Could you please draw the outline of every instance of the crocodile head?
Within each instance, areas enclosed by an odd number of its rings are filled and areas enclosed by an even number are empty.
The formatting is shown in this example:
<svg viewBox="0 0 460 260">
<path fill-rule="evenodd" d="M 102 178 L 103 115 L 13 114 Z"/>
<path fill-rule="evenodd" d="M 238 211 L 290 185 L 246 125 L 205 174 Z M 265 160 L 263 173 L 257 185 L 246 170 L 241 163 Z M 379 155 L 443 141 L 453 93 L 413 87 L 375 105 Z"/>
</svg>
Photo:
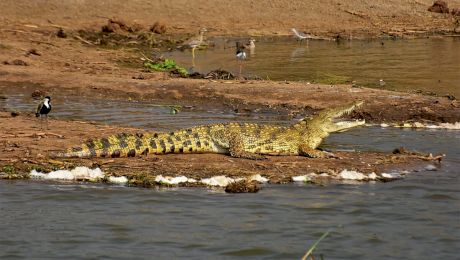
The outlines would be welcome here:
<svg viewBox="0 0 460 260">
<path fill-rule="evenodd" d="M 364 120 L 347 121 L 343 120 L 338 120 L 339 117 L 346 115 L 350 113 L 354 110 L 362 105 L 364 101 L 357 101 L 340 106 L 323 110 L 319 113 L 311 118 L 306 118 L 294 126 L 298 129 L 303 133 L 302 136 L 303 140 L 307 143 L 309 147 L 316 148 L 322 141 L 326 137 L 333 132 L 344 131 L 350 128 L 365 124 Z"/>
<path fill-rule="evenodd" d="M 363 120 L 348 121 L 342 120 L 336 120 L 341 116 L 349 114 L 364 103 L 363 101 L 356 101 L 351 103 L 337 107 L 323 110 L 317 115 L 312 118 L 308 123 L 311 126 L 320 128 L 328 133 L 347 130 L 347 129 L 361 125 L 362 125 L 366 122 Z"/>
</svg>

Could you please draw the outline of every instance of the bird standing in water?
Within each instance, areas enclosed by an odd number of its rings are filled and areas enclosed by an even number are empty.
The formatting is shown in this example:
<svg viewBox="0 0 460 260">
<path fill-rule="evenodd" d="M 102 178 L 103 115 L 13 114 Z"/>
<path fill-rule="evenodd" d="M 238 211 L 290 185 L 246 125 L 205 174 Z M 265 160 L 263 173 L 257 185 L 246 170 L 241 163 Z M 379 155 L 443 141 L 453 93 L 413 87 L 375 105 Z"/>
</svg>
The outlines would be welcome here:
<svg viewBox="0 0 460 260">
<path fill-rule="evenodd" d="M 291 29 L 295 36 L 300 42 L 301 44 L 303 40 L 307 39 L 307 44 L 308 42 L 308 36 L 304 34 L 299 32 L 294 28 Z"/>
<path fill-rule="evenodd" d="M 250 39 L 249 42 L 244 45 L 244 49 L 249 49 L 250 55 L 251 56 L 255 55 L 255 39 Z"/>
<path fill-rule="evenodd" d="M 208 31 L 207 30 L 206 28 L 202 28 L 199 32 L 199 36 L 192 39 L 186 43 L 192 50 L 192 66 L 195 67 L 195 50 L 198 46 L 199 47 L 204 44 L 204 33 Z"/>
<path fill-rule="evenodd" d="M 51 98 L 50 96 L 46 96 L 39 104 L 35 113 L 36 117 L 40 117 L 40 128 L 42 128 L 42 119 L 44 115 L 46 122 L 46 127 L 48 130 L 48 114 L 51 110 L 51 104 L 50 102 Z"/>
<path fill-rule="evenodd" d="M 246 60 L 247 56 L 246 52 L 244 51 L 245 47 L 240 42 L 236 42 L 236 57 L 239 64 L 239 78 L 241 78 L 242 73 L 243 61 Z"/>
</svg>

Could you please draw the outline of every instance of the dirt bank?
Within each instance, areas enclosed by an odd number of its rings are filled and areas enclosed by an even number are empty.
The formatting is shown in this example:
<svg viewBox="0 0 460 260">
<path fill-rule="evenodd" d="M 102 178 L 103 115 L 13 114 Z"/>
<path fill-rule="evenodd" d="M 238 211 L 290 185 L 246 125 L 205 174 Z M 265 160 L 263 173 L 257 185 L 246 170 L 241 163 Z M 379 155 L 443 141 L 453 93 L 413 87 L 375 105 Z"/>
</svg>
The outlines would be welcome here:
<svg viewBox="0 0 460 260">
<path fill-rule="evenodd" d="M 384 36 L 401 37 L 407 35 L 452 34 L 456 23 L 450 15 L 430 13 L 426 11 L 432 1 L 375 1 L 371 4 L 352 1 L 278 1 L 263 2 L 257 1 L 214 1 L 178 1 L 111 1 L 110 6 L 88 1 L 0 1 L 0 98 L 5 98 L 19 89 L 28 96 L 35 91 L 53 96 L 53 101 L 68 95 L 101 99 L 117 99 L 182 105 L 205 110 L 210 108 L 249 113 L 263 108 L 294 116 L 307 116 L 318 110 L 359 99 L 365 101 L 365 106 L 350 116 L 375 123 L 416 121 L 443 122 L 460 122 L 460 104 L 453 96 L 439 97 L 371 89 L 348 85 L 321 85 L 302 82 L 283 82 L 244 80 L 197 80 L 176 78 L 164 73 L 152 72 L 144 68 L 143 63 L 153 50 L 160 51 L 178 47 L 201 27 L 207 27 L 211 35 L 261 35 L 288 34 L 291 27 L 326 37 Z M 81 143 L 86 139 L 110 135 L 114 133 L 139 131 L 134 129 L 63 120 L 51 120 L 53 133 L 44 133 L 38 129 L 36 119 L 27 114 L 12 117 L 8 111 L 0 113 L 0 167 L 10 166 L 22 174 L 32 169 L 51 170 L 81 165 L 98 166 L 111 175 L 125 175 L 128 169 L 133 177 L 144 176 L 136 184 L 148 186 L 153 183 L 152 176 L 160 174 L 175 176 L 184 175 L 198 179 L 218 175 L 238 177 L 262 174 L 275 183 L 290 181 L 291 177 L 311 173 L 327 173 L 317 179 L 337 179 L 343 169 L 357 170 L 368 174 L 375 171 L 377 179 L 383 180 L 381 173 L 393 170 L 416 169 L 427 158 L 417 154 L 397 154 L 346 152 L 336 152 L 340 159 L 308 159 L 300 157 L 273 157 L 261 162 L 233 158 L 222 155 L 170 155 L 111 160 L 107 159 L 54 161 L 47 158 L 49 150 L 58 150 Z M 116 16 L 121 19 L 107 23 L 108 19 Z M 453 6 L 460 1 L 450 1 Z M 157 27 L 149 27 L 158 21 Z"/>
<path fill-rule="evenodd" d="M 239 0 L 233 1 L 218 0 L 210 2 L 205 0 L 185 1 L 186 0 L 156 1 L 139 0 L 131 1 L 114 0 L 109 3 L 96 1 L 80 1 L 74 0 L 62 2 L 58 0 L 19 1 L 5 0 L 0 2 L 0 21 L 4 24 L 19 24 L 57 25 L 67 28 L 79 29 L 83 27 L 92 27 L 105 21 L 107 17 L 117 16 L 144 26 L 149 26 L 158 21 L 167 25 L 167 32 L 182 33 L 196 32 L 202 27 L 209 28 L 211 33 L 217 35 L 258 35 L 289 34 L 292 27 L 315 34 L 333 36 L 340 34 L 347 36 L 351 33 L 358 35 L 392 35 L 438 33 L 452 33 L 456 26 L 450 15 L 434 13 L 426 11 L 433 4 L 433 0 L 422 0 L 402 1 L 390 0 L 360 1 L 344 0 L 308 1 L 296 0 L 292 1 L 276 0 L 267 2 L 254 0 L 248 1 Z M 460 7 L 460 0 L 449 0 L 449 7 Z"/>
<path fill-rule="evenodd" d="M 226 108 L 238 111 L 249 111 L 262 108 L 282 110 L 292 114 L 308 114 L 312 111 L 358 99 L 366 101 L 365 108 L 352 117 L 367 120 L 374 123 L 389 122 L 401 122 L 411 120 L 421 121 L 452 122 L 460 121 L 460 106 L 453 96 L 437 97 L 364 88 L 348 85 L 320 85 L 301 82 L 249 81 L 223 80 L 196 80 L 172 78 L 165 73 L 151 72 L 144 68 L 145 55 L 150 55 L 143 49 L 146 43 L 138 38 L 145 32 L 135 33 L 123 31 L 118 33 L 98 34 L 101 38 L 93 39 L 75 31 L 67 31 L 67 37 L 59 36 L 59 28 L 43 26 L 20 26 L 11 24 L 1 31 L 2 38 L 0 48 L 0 76 L 2 94 L 6 95 L 15 85 L 29 86 L 29 91 L 40 90 L 57 98 L 63 95 L 75 95 L 95 97 L 151 101 L 157 103 L 166 102 L 202 108 Z M 175 46 L 183 36 L 160 35 L 154 45 L 158 48 L 167 48 L 171 44 Z M 114 40 L 114 46 L 100 44 L 102 40 L 107 41 Z M 107 20 L 96 27 L 100 31 Z"/>
</svg>

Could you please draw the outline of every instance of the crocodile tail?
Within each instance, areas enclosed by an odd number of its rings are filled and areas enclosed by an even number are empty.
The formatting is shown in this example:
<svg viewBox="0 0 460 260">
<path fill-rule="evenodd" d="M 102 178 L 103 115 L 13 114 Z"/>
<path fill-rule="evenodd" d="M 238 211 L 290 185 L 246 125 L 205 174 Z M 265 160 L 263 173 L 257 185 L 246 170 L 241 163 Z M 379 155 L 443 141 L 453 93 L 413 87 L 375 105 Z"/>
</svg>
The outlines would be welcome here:
<svg viewBox="0 0 460 260">
<path fill-rule="evenodd" d="M 51 157 L 56 158 L 80 158 L 103 157 L 133 157 L 142 154 L 147 154 L 149 151 L 149 144 L 151 136 L 150 134 L 129 134 L 121 133 L 104 138 L 92 140 L 89 140 L 85 143 L 79 146 L 68 149 L 64 151 L 51 153 Z"/>
</svg>

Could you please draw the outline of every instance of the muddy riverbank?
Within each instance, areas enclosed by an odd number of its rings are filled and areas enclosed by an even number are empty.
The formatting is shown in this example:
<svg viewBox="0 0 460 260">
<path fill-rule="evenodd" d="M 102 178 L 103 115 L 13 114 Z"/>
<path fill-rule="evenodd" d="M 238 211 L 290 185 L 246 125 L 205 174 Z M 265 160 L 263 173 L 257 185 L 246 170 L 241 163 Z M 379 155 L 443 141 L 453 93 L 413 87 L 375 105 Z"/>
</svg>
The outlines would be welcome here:
<svg viewBox="0 0 460 260">
<path fill-rule="evenodd" d="M 285 183 L 292 182 L 294 177 L 303 178 L 307 181 L 315 183 L 352 180 L 356 181 L 387 181 L 399 178 L 410 171 L 423 169 L 428 164 L 439 163 L 442 157 L 419 153 L 398 150 L 392 153 L 348 151 L 338 151 L 334 154 L 339 158 L 329 159 L 314 159 L 296 156 L 270 156 L 267 160 L 257 161 L 234 158 L 224 155 L 202 154 L 144 156 L 133 158 L 119 158 L 67 159 L 53 159 L 49 156 L 51 151 L 62 150 L 79 144 L 90 138 L 97 138 L 123 132 L 128 133 L 140 132 L 140 129 L 118 127 L 78 121 L 72 121 L 51 119 L 49 123 L 52 127 L 52 131 L 46 131 L 40 130 L 37 120 L 31 116 L 23 115 L 12 116 L 11 113 L 1 112 L 0 141 L 2 148 L 2 156 L 0 163 L 4 178 L 29 178 L 28 174 L 33 170 L 41 172 L 49 172 L 61 169 L 72 169 L 78 166 L 85 166 L 89 168 L 99 168 L 110 176 L 127 176 L 130 184 L 148 187 L 162 184 L 156 179 L 158 175 L 174 177 L 183 176 L 197 180 L 219 176 L 236 179 L 241 178 L 250 178 L 255 175 L 260 175 L 271 183 Z M 182 183 L 187 186 L 200 186 L 203 184 Z"/>
<path fill-rule="evenodd" d="M 60 1 L 55 0 L 39 1 L 12 1 L 8 0 L 0 2 L 0 21 L 4 24 L 36 24 L 42 26 L 57 26 L 74 29 L 99 27 L 106 19 L 116 16 L 130 23 L 135 23 L 148 28 L 156 22 L 164 24 L 167 33 L 197 33 L 199 28 L 206 27 L 213 35 L 285 35 L 290 34 L 290 28 L 295 27 L 302 31 L 318 35 L 333 37 L 339 35 L 346 38 L 350 36 L 386 36 L 448 34 L 454 33 L 458 28 L 456 21 L 450 14 L 445 14 L 429 12 L 428 8 L 433 4 L 433 0 L 399 1 L 392 0 L 388 1 L 377 0 L 370 3 L 347 0 L 341 1 L 332 0 L 322 1 L 272 1 L 268 3 L 261 1 L 245 1 L 239 0 L 230 2 L 223 0 L 214 1 L 211 5 L 208 1 L 201 0 L 190 2 L 179 0 L 165 2 L 138 0 L 129 2 L 117 0 L 105 3 L 82 1 L 69 1 L 64 4 Z M 450 9 L 460 6 L 460 0 L 448 0 Z"/>
<path fill-rule="evenodd" d="M 365 101 L 364 107 L 349 116 L 354 119 L 364 119 L 369 123 L 381 123 L 400 124 L 417 122 L 435 124 L 460 122 L 460 104 L 454 95 L 434 96 L 366 88 L 353 84 L 313 84 L 296 81 L 191 79 L 145 69 L 144 62 L 163 52 L 184 46 L 198 28 L 207 27 L 210 35 L 239 35 L 245 37 L 252 35 L 288 35 L 292 26 L 330 40 L 349 40 L 355 37 L 397 39 L 403 37 L 456 34 L 455 22 L 451 16 L 426 12 L 429 0 L 389 5 L 379 0 L 372 6 L 359 7 L 347 2 L 322 4 L 293 2 L 283 6 L 295 14 L 284 20 L 271 19 L 275 10 L 279 10 L 281 2 L 275 2 L 267 7 L 266 17 L 254 17 L 250 10 L 257 3 L 247 3 L 251 8 L 238 9 L 243 20 L 237 22 L 235 17 L 225 17 L 217 23 L 218 12 L 226 13 L 230 6 L 225 2 L 216 3 L 216 13 L 212 16 L 196 15 L 202 12 L 198 6 L 178 5 L 140 1 L 124 4 L 113 2 L 113 6 L 104 9 L 104 13 L 94 16 L 93 11 L 103 8 L 97 4 L 69 4 L 65 7 L 45 0 L 37 3 L 5 1 L 0 4 L 3 13 L 0 46 L 0 98 L 5 99 L 19 91 L 30 98 L 30 112 L 20 111 L 19 116 L 12 116 L 15 107 L 5 108 L 1 115 L 1 142 L 2 156 L 0 163 L 11 175 L 28 173 L 33 169 L 47 171 L 78 166 L 99 167 L 110 175 L 145 176 L 136 183 L 147 186 L 152 183 L 152 177 L 160 174 L 173 176 L 186 175 L 193 178 L 205 178 L 218 175 L 245 177 L 263 173 L 273 183 L 290 181 L 294 176 L 313 174 L 319 179 L 339 179 L 342 170 L 355 170 L 366 174 L 365 180 L 385 180 L 381 174 L 393 170 L 399 171 L 417 169 L 422 161 L 434 159 L 424 154 L 360 152 L 337 151 L 338 159 L 308 159 L 300 157 L 273 157 L 261 162 L 236 159 L 221 155 L 170 155 L 113 160 L 109 159 L 50 161 L 49 151 L 62 149 L 79 144 L 89 138 L 96 138 L 122 132 L 136 132 L 145 130 L 97 123 L 70 121 L 64 118 L 51 120 L 51 132 L 41 132 L 32 113 L 37 101 L 32 99 L 32 92 L 35 97 L 51 95 L 55 101 L 70 96 L 84 100 L 89 97 L 104 103 L 107 99 L 171 105 L 188 109 L 229 111 L 236 114 L 251 114 L 262 110 L 280 114 L 292 119 L 311 115 L 319 110 L 359 99 Z M 151 10 L 169 10 L 151 20 Z M 117 19 L 119 7 L 132 11 Z M 308 19 L 297 22 L 306 15 Z M 336 23 L 344 26 L 338 29 Z"/>
</svg>

